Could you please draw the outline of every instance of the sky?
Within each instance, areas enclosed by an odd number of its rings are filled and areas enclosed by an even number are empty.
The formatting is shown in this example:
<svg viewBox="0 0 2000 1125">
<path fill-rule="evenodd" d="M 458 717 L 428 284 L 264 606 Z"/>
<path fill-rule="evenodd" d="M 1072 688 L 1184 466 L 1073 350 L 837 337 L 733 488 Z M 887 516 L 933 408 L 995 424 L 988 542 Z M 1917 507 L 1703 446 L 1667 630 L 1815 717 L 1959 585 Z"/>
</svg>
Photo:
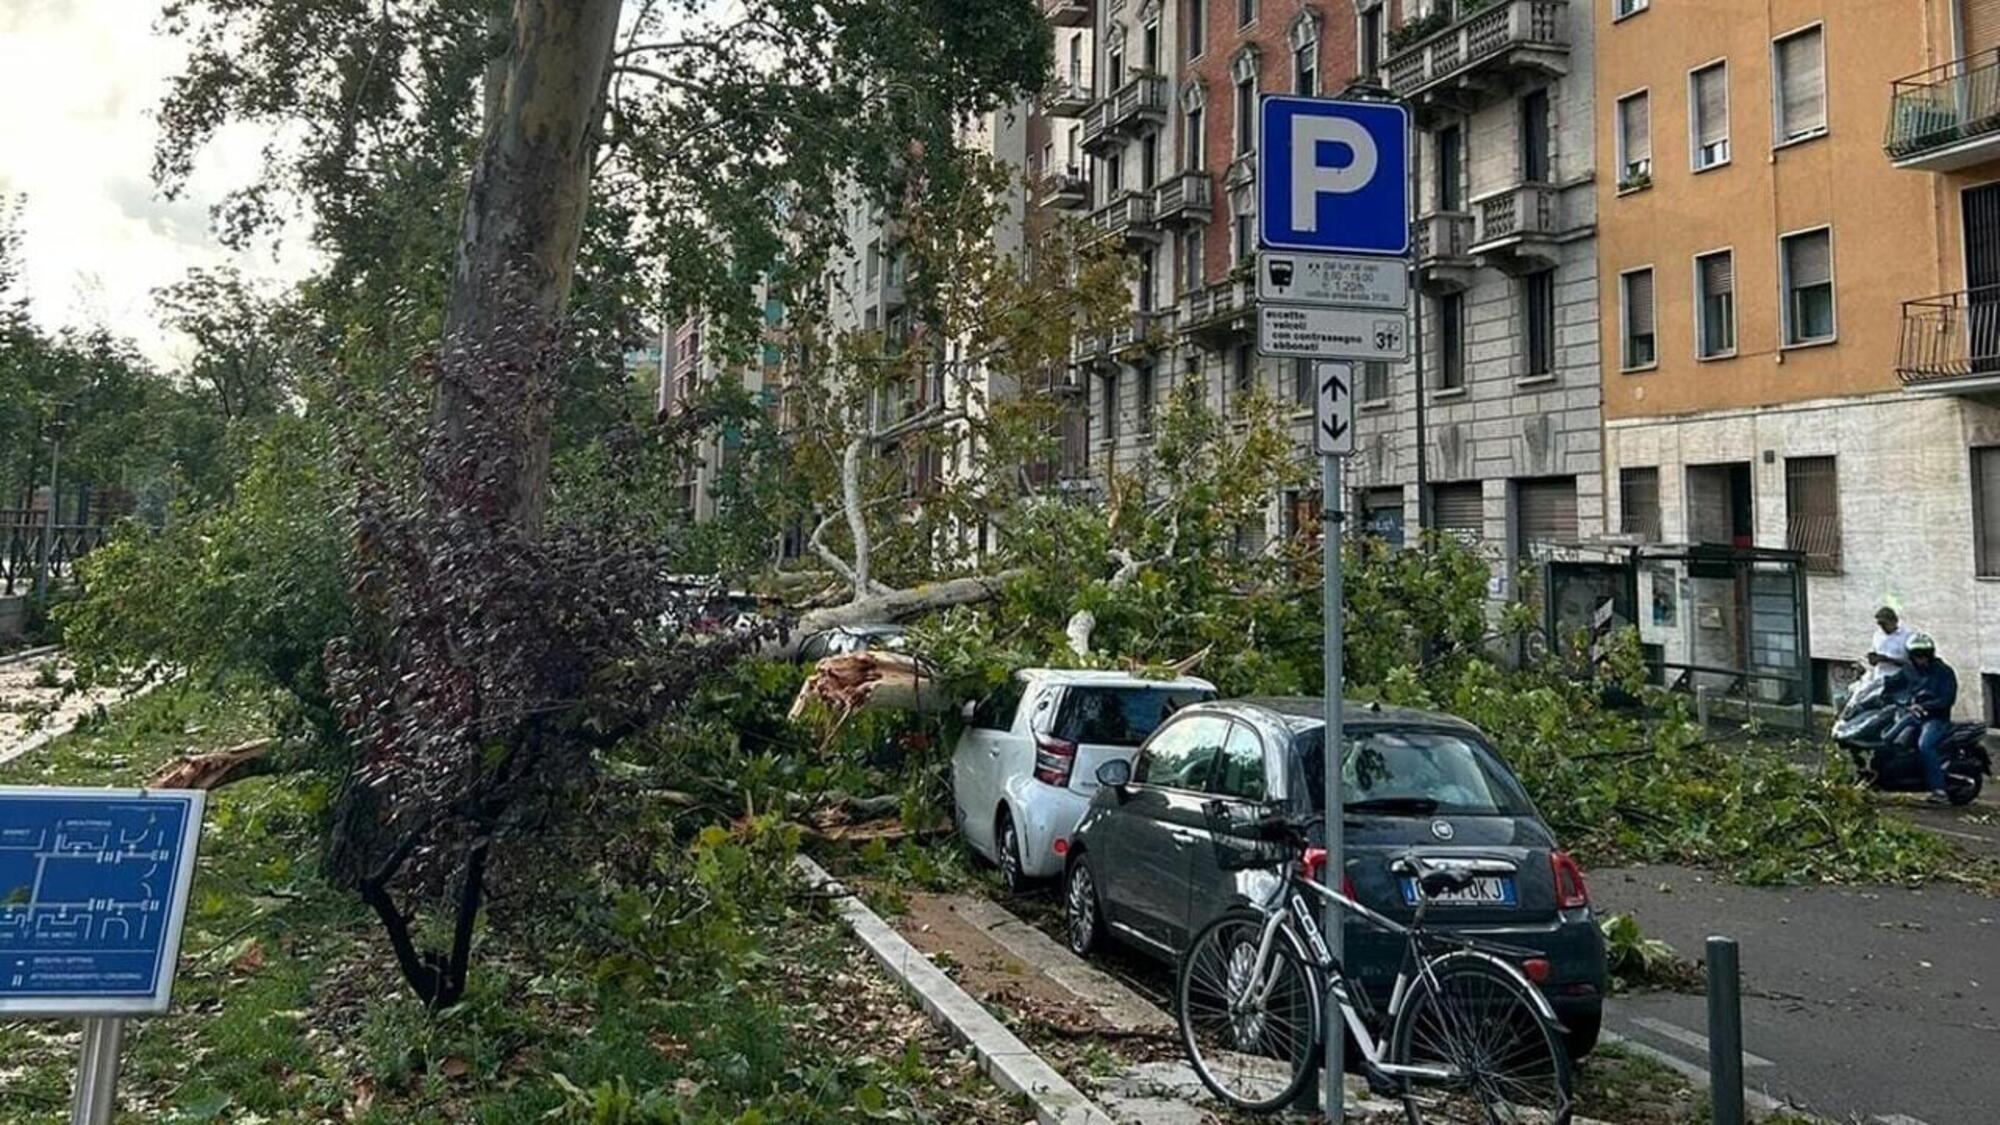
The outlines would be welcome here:
<svg viewBox="0 0 2000 1125">
<path fill-rule="evenodd" d="M 254 127 L 232 127 L 206 147 L 185 193 L 171 202 L 158 195 L 150 175 L 156 125 L 152 115 L 184 57 L 179 43 L 154 33 L 157 0 L 0 0 L 0 198 L 23 197 L 24 285 L 34 317 L 47 328 L 101 326 L 132 340 L 153 362 L 172 369 L 188 356 L 187 342 L 161 330 L 151 294 L 196 267 L 234 263 L 248 276 L 274 289 L 306 274 L 314 262 L 295 236 L 280 251 L 264 245 L 242 255 L 223 248 L 210 231 L 209 209 L 230 190 L 253 180 L 259 169 L 263 134 Z"/>
</svg>

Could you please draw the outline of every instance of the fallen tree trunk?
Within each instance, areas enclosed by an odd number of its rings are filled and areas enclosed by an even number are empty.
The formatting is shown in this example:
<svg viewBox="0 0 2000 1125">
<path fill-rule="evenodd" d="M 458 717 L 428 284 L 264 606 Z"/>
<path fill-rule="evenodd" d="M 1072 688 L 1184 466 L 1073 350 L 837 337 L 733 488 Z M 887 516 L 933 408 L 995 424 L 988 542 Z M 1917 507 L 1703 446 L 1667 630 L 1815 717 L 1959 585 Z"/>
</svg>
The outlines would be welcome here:
<svg viewBox="0 0 2000 1125">
<path fill-rule="evenodd" d="M 839 605 L 810 611 L 800 619 L 789 640 L 777 647 L 773 655 L 790 657 L 805 637 L 824 630 L 840 626 L 898 622 L 930 612 L 957 606 L 978 604 L 996 598 L 1008 582 L 1024 575 L 1026 570 L 1013 569 L 996 574 L 955 578 L 905 589 L 891 590 L 859 597 Z"/>
<path fill-rule="evenodd" d="M 212 790 L 262 771 L 261 761 L 274 745 L 274 740 L 268 737 L 249 741 L 226 750 L 178 758 L 158 771 L 147 783 L 148 788 Z"/>
<path fill-rule="evenodd" d="M 908 654 L 881 650 L 868 650 L 823 658 L 803 684 L 787 717 L 796 722 L 814 699 L 823 703 L 842 716 L 868 708 L 913 711 L 943 711 L 954 702 L 939 690 L 931 673 L 917 660 Z"/>
</svg>

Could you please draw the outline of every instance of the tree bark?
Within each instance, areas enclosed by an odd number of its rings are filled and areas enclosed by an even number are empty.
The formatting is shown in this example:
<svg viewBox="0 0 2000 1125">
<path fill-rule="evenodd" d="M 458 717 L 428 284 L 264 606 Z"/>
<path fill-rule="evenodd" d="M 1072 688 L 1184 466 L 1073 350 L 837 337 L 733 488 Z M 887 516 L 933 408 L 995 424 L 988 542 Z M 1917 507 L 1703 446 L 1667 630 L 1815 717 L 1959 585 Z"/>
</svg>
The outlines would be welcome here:
<svg viewBox="0 0 2000 1125">
<path fill-rule="evenodd" d="M 899 621 L 936 610 L 988 601 L 998 596 L 1007 582 L 1025 574 L 1024 570 L 1014 569 L 995 574 L 956 578 L 911 588 L 894 590 L 858 598 L 841 605 L 813 611 L 801 618 L 790 642 L 780 649 L 788 655 L 802 639 L 816 632 L 837 626 Z"/>
<path fill-rule="evenodd" d="M 514 0 L 511 52 L 485 102 L 491 113 L 469 184 L 446 316 L 435 411 L 450 468 L 491 482 L 516 529 L 531 537 L 539 535 L 546 504 L 552 398 L 527 378 L 544 358 L 571 289 L 590 184 L 595 124 L 615 43 L 621 0 Z M 512 450 L 480 450 L 477 463 L 462 463 L 472 419 L 483 415 L 509 427 Z"/>
</svg>

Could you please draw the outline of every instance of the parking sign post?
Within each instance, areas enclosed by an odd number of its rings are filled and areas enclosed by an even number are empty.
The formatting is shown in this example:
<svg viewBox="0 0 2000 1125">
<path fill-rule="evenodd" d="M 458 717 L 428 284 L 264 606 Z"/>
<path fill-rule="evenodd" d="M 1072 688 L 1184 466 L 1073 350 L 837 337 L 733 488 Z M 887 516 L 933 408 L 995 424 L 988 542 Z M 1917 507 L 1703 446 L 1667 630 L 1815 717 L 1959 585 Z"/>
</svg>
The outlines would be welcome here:
<svg viewBox="0 0 2000 1125">
<path fill-rule="evenodd" d="M 1324 649 L 1324 884 L 1338 894 L 1345 884 L 1344 812 L 1341 788 L 1343 738 L 1343 459 L 1354 452 L 1355 361 L 1399 361 L 1407 358 L 1408 277 L 1399 275 L 1409 250 L 1409 120 L 1405 106 L 1376 102 L 1266 95 L 1260 105 L 1258 240 L 1258 353 L 1313 363 L 1318 393 L 1314 448 L 1321 458 Z M 1337 1001 L 1324 1005 L 1324 1109 L 1330 1122 L 1344 1120 L 1344 1026 Z M 1324 908 L 1324 937 L 1336 962 L 1344 958 L 1344 912 L 1329 899 Z"/>
</svg>

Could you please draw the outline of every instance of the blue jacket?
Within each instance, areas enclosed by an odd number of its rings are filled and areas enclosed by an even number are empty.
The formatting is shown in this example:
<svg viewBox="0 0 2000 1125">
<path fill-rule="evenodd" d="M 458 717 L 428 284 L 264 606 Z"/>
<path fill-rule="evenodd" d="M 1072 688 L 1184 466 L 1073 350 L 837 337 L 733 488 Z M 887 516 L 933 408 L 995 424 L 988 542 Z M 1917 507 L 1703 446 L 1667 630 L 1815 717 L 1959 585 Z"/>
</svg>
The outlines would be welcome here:
<svg viewBox="0 0 2000 1125">
<path fill-rule="evenodd" d="M 1887 686 L 1896 698 L 1916 703 L 1924 717 L 1949 719 L 1956 701 L 1958 686 L 1954 670 L 1944 661 L 1933 657 L 1927 670 L 1920 669 L 1913 663 L 1894 674 Z"/>
</svg>

